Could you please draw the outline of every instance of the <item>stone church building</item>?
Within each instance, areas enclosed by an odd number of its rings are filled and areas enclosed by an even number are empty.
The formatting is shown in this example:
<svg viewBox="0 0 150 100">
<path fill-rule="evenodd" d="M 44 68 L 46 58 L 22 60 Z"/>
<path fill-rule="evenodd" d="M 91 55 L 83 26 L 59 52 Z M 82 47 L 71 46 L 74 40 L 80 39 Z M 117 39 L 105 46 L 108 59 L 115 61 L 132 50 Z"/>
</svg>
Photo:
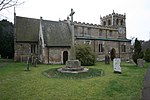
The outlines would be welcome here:
<svg viewBox="0 0 150 100">
<path fill-rule="evenodd" d="M 32 59 L 37 58 L 40 62 L 48 64 L 63 64 L 69 59 L 72 40 L 70 20 L 69 19 L 61 21 L 62 20 L 56 21 L 45 20 L 41 18 L 39 19 L 29 18 L 17 16 L 15 13 L 14 22 L 14 26 L 15 24 L 14 30 L 15 34 L 14 35 L 14 46 L 15 50 L 14 55 L 14 59 L 17 61 L 27 61 L 28 57 L 32 57 Z M 111 56 L 111 51 L 115 52 L 117 57 L 119 57 L 123 60 L 131 59 L 130 58 L 130 40 L 126 38 L 126 15 L 124 15 L 113 12 L 113 13 L 100 18 L 100 23 L 99 25 L 95 24 L 84 23 L 74 21 L 73 23 L 74 27 L 74 31 L 75 45 L 80 44 L 86 44 L 90 45 L 97 56 L 97 60 L 99 61 L 104 60 L 105 55 L 107 55 Z"/>
</svg>

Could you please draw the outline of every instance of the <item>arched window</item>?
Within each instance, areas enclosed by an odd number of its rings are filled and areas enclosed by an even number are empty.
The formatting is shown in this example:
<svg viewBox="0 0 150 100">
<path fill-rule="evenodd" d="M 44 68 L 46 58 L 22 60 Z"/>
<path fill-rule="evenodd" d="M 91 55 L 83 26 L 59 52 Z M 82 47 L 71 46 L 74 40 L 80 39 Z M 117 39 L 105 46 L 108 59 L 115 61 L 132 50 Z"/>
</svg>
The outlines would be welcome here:
<svg viewBox="0 0 150 100">
<path fill-rule="evenodd" d="M 123 25 L 123 20 L 121 20 L 121 25 Z"/>
</svg>

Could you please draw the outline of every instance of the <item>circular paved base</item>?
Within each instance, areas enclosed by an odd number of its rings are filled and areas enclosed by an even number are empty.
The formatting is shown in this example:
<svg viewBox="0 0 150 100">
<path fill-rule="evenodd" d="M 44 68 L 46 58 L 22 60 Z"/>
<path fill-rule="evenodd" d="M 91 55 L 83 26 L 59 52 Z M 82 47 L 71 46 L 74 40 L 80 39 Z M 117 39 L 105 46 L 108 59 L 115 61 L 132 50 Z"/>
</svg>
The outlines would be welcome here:
<svg viewBox="0 0 150 100">
<path fill-rule="evenodd" d="M 67 68 L 60 68 L 56 70 L 63 73 L 79 73 L 88 72 L 89 69 L 87 68 L 80 67 L 83 69 L 78 70 L 80 69 L 70 69 L 64 70 Z"/>
</svg>

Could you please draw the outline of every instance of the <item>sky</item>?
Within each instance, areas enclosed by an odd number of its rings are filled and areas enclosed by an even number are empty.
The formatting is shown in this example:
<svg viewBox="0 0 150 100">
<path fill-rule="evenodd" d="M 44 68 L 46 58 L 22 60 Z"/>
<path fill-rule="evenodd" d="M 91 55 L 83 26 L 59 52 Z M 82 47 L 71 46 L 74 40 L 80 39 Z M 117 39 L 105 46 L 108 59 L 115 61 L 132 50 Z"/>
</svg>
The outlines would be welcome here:
<svg viewBox="0 0 150 100">
<path fill-rule="evenodd" d="M 15 7 L 17 17 L 18 16 L 20 16 L 34 18 L 38 18 L 43 17 L 43 19 L 57 21 L 67 19 L 71 11 L 71 8 L 73 8 L 75 12 L 74 17 L 74 21 L 78 21 L 87 23 L 100 24 L 100 16 L 105 16 L 112 13 L 114 9 L 115 13 L 123 14 L 126 14 L 126 20 L 127 38 L 130 39 L 134 37 L 139 39 L 137 40 L 146 40 L 144 41 L 150 40 L 150 0 L 20 0 L 20 2 L 25 2 L 21 5 Z M 6 19 L 9 21 L 13 22 L 14 16 L 14 8 L 9 8 L 9 9 L 1 11 L 0 14 L 0 19 Z"/>
</svg>

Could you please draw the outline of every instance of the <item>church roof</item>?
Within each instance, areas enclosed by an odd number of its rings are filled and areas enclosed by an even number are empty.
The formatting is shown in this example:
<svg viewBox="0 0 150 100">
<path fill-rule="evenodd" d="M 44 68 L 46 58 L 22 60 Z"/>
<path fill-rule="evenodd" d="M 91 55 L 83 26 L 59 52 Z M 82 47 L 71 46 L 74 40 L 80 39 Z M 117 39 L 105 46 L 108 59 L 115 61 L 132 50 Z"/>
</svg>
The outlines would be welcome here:
<svg viewBox="0 0 150 100">
<path fill-rule="evenodd" d="M 68 24 L 60 21 L 53 21 L 43 20 L 41 21 L 42 25 L 42 29 L 44 37 L 44 42 L 46 45 L 47 46 L 57 47 L 58 46 L 71 46 L 71 34 Z M 17 42 L 38 42 L 39 40 L 39 33 L 40 23 L 40 19 L 27 18 L 23 17 L 16 16 L 16 36 Z"/>
<path fill-rule="evenodd" d="M 20 17 L 16 16 L 16 41 L 19 42 L 38 42 L 39 34 L 38 36 L 39 30 L 39 25 L 40 21 L 38 19 L 34 19 L 30 18 Z"/>
<path fill-rule="evenodd" d="M 46 45 L 49 46 L 55 47 L 56 46 L 71 46 L 71 32 L 70 32 L 68 24 L 60 21 L 58 22 L 54 21 L 50 21 L 44 20 L 42 22 L 43 28 L 43 32 L 45 40 Z"/>
</svg>

